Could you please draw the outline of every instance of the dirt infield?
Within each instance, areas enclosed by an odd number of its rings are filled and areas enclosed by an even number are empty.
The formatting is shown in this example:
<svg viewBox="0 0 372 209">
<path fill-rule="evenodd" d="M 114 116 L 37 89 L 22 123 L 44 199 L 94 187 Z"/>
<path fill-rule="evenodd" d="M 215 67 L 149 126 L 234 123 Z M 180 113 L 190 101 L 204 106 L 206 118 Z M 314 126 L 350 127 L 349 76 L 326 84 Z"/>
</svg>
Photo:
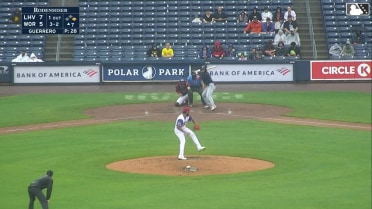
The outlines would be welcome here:
<svg viewBox="0 0 372 209">
<path fill-rule="evenodd" d="M 133 159 L 114 162 L 106 166 L 109 169 L 132 173 L 178 176 L 203 175 L 224 174 L 229 173 L 246 172 L 271 168 L 275 166 L 273 163 L 259 159 L 239 158 L 227 156 L 213 156 L 207 155 L 208 151 L 208 145 L 207 150 L 199 155 L 187 156 L 189 159 L 185 161 L 177 160 L 177 156 L 157 156 L 146 158 Z M 317 120 L 287 117 L 283 116 L 291 112 L 288 108 L 267 105 L 226 103 L 217 103 L 218 107 L 214 112 L 197 105 L 192 108 L 191 112 L 201 124 L 206 121 L 246 119 L 301 125 L 354 129 L 371 131 L 372 129 L 370 124 L 351 123 L 332 121 Z M 156 103 L 154 104 L 140 104 L 111 106 L 87 110 L 86 113 L 92 117 L 91 119 L 68 121 L 44 124 L 36 124 L 19 127 L 14 127 L 0 128 L 0 135 L 21 132 L 68 127 L 105 123 L 122 120 L 166 121 L 173 121 L 180 112 L 180 108 L 174 107 L 173 104 L 165 103 Z M 13 92 L 9 92 L 5 93 L 0 91 L 0 95 L 18 94 Z M 45 88 L 44 91 L 49 92 L 51 88 Z M 365 84 L 360 90 L 366 90 Z M 192 169 L 185 169 L 189 165 Z M 98 93 L 105 90 L 99 89 Z M 40 91 L 40 86 L 36 91 Z M 113 87 L 107 87 L 112 90 Z M 86 89 L 86 87 L 81 88 Z"/>
</svg>

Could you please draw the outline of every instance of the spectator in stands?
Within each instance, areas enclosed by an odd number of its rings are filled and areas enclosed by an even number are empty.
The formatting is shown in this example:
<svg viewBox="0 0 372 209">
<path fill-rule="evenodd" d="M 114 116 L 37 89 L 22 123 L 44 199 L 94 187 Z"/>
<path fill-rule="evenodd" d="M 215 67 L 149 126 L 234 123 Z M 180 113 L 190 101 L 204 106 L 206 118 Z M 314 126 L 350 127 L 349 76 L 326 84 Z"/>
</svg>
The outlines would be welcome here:
<svg viewBox="0 0 372 209">
<path fill-rule="evenodd" d="M 345 45 L 344 46 L 342 50 L 342 52 L 341 56 L 346 57 L 353 57 L 355 54 L 354 48 L 351 44 L 349 40 L 347 40 Z"/>
<path fill-rule="evenodd" d="M 30 58 L 27 54 L 26 51 L 22 51 L 20 55 L 18 55 L 14 60 L 13 58 L 12 62 L 29 62 Z"/>
<path fill-rule="evenodd" d="M 275 29 L 275 33 L 279 33 L 277 32 L 281 29 L 283 29 L 283 22 L 284 24 L 283 17 L 284 16 L 281 8 L 282 7 L 277 7 L 275 13 L 274 11 L 273 19 L 272 19 L 274 23 Z"/>
<path fill-rule="evenodd" d="M 300 46 L 300 41 L 299 34 L 294 32 L 293 28 L 290 32 L 290 34 L 288 34 L 286 38 L 287 38 L 287 42 L 290 43 L 295 42 L 296 44 L 296 45 Z"/>
<path fill-rule="evenodd" d="M 275 27 L 273 22 L 270 21 L 272 20 L 268 17 L 267 17 L 265 22 L 262 22 L 262 32 L 265 33 L 274 33 L 275 31 Z"/>
<path fill-rule="evenodd" d="M 259 22 L 258 17 L 254 16 L 251 22 L 248 23 L 244 30 L 244 33 L 261 33 L 262 31 L 262 25 L 260 21 Z"/>
<path fill-rule="evenodd" d="M 159 48 L 158 47 L 156 43 L 153 43 L 150 49 L 147 50 L 147 56 L 150 57 L 161 57 L 162 55 L 162 50 Z"/>
<path fill-rule="evenodd" d="M 352 38 L 351 39 L 353 44 L 364 44 L 365 42 L 365 38 L 363 32 L 362 34 L 362 30 L 357 30 L 352 34 Z"/>
<path fill-rule="evenodd" d="M 262 53 L 259 48 L 252 48 L 252 49 L 248 57 L 250 61 L 251 60 L 260 60 L 262 57 Z"/>
<path fill-rule="evenodd" d="M 164 48 L 162 50 L 162 57 L 166 57 L 169 58 L 174 57 L 174 52 L 172 48 L 171 47 L 170 43 L 166 43 Z"/>
<path fill-rule="evenodd" d="M 283 14 L 282 9 L 279 5 L 276 9 L 275 13 L 274 11 L 273 20 L 275 22 L 277 22 L 284 19 L 284 15 Z"/>
<path fill-rule="evenodd" d="M 235 47 L 231 44 L 227 47 L 229 48 L 226 50 L 226 56 L 231 57 L 236 57 L 236 51 Z"/>
<path fill-rule="evenodd" d="M 254 7 L 252 12 L 249 16 L 249 21 L 253 21 L 253 20 L 255 16 L 257 20 L 262 21 L 262 17 L 260 13 L 258 12 L 256 7 Z"/>
<path fill-rule="evenodd" d="M 208 8 L 203 16 L 202 21 L 205 23 L 213 23 L 214 21 L 213 15 L 212 14 L 210 10 Z"/>
<path fill-rule="evenodd" d="M 220 5 L 217 9 L 216 13 L 213 14 L 214 21 L 217 22 L 227 22 L 228 15 L 227 17 L 226 13 L 223 11 L 223 7 L 221 6 Z"/>
<path fill-rule="evenodd" d="M 237 22 L 239 22 L 248 23 L 249 19 L 248 15 L 247 14 L 244 10 L 242 10 L 237 18 Z"/>
<path fill-rule="evenodd" d="M 282 31 L 284 30 L 283 25 L 284 27 L 284 23 L 283 19 L 279 19 L 281 20 L 277 21 L 274 23 L 275 33 L 278 33 L 279 30 L 283 30 Z"/>
<path fill-rule="evenodd" d="M 210 59 L 212 55 L 211 56 L 211 52 L 208 46 L 206 46 L 206 45 L 202 47 L 199 52 L 198 56 L 200 59 L 204 59 L 205 60 Z"/>
<path fill-rule="evenodd" d="M 269 40 L 265 45 L 263 50 L 264 54 L 264 56 L 270 57 L 274 57 L 275 56 L 275 52 L 276 50 L 274 45 L 273 44 L 272 40 Z"/>
<path fill-rule="evenodd" d="M 192 21 L 190 22 L 195 23 L 202 23 L 202 21 L 199 15 L 196 15 Z"/>
<path fill-rule="evenodd" d="M 219 58 L 217 59 L 222 59 L 226 56 L 226 52 L 222 46 L 221 42 L 219 41 L 215 41 L 214 47 L 212 49 L 212 57 Z"/>
<path fill-rule="evenodd" d="M 21 10 L 18 8 L 16 8 L 11 15 L 11 17 L 9 19 L 9 23 L 16 24 L 20 24 L 21 22 Z"/>
<path fill-rule="evenodd" d="M 238 54 L 238 60 L 240 61 L 244 61 L 248 60 L 246 52 L 241 52 L 239 53 Z"/>
<path fill-rule="evenodd" d="M 292 16 L 288 16 L 288 20 L 284 22 L 283 27 L 284 31 L 286 34 L 290 34 L 290 31 L 293 30 L 296 34 L 298 31 L 298 25 L 296 21 L 292 19 Z"/>
<path fill-rule="evenodd" d="M 267 21 L 267 18 L 270 18 L 271 21 L 273 18 L 273 14 L 269 11 L 269 7 L 267 5 L 266 7 L 265 5 L 264 10 L 261 15 L 262 19 L 262 23 L 263 22 Z"/>
<path fill-rule="evenodd" d="M 289 6 L 288 5 L 287 10 L 284 14 L 284 21 L 287 21 L 288 20 L 288 16 L 291 16 L 294 21 L 296 20 L 296 14 L 294 10 L 293 11 L 291 6 Z"/>
<path fill-rule="evenodd" d="M 283 41 L 279 41 L 276 48 L 275 55 L 275 56 L 282 57 L 286 56 L 287 50 Z"/>
<path fill-rule="evenodd" d="M 338 43 L 334 43 L 330 48 L 329 51 L 329 55 L 332 56 L 337 56 L 335 57 L 341 56 L 342 52 L 342 48 Z"/>
<path fill-rule="evenodd" d="M 296 44 L 295 42 L 291 42 L 290 46 L 287 51 L 287 56 L 292 57 L 299 57 L 300 55 L 300 49 Z"/>
<path fill-rule="evenodd" d="M 277 45 L 278 45 L 279 42 L 282 41 L 284 45 L 288 45 L 289 44 L 287 40 L 287 36 L 284 34 L 282 30 L 279 30 L 277 34 L 275 35 L 274 39 L 274 43 L 272 44 Z"/>
<path fill-rule="evenodd" d="M 30 57 L 29 62 L 45 62 L 42 60 L 37 58 L 35 54 L 33 53 L 31 53 Z"/>
</svg>

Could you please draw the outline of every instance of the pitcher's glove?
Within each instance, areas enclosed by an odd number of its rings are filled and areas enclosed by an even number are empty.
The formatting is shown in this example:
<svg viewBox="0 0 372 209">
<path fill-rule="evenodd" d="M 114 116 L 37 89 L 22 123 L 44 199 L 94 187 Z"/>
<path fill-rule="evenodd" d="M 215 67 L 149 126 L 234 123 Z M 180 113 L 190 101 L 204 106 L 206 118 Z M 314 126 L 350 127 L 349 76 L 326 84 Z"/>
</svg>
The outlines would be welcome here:
<svg viewBox="0 0 372 209">
<path fill-rule="evenodd" d="M 201 128 L 199 124 L 194 124 L 193 130 L 200 130 Z"/>
</svg>

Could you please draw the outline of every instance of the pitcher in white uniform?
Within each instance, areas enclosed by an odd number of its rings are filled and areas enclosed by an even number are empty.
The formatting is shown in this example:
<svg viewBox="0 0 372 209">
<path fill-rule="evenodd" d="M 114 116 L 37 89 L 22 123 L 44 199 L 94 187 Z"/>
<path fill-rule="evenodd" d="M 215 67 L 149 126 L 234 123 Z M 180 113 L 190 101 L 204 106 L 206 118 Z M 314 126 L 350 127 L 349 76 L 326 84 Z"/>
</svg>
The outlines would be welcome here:
<svg viewBox="0 0 372 209">
<path fill-rule="evenodd" d="M 197 122 L 189 115 L 190 109 L 189 107 L 184 107 L 181 114 L 177 117 L 175 125 L 174 131 L 176 135 L 179 139 L 180 143 L 178 159 L 181 160 L 187 160 L 187 159 L 184 155 L 184 151 L 186 140 L 186 136 L 189 135 L 195 144 L 198 151 L 202 151 L 206 148 L 202 146 L 199 141 L 195 133 L 190 129 L 186 126 L 189 121 L 191 121 L 195 124 L 197 124 Z"/>
</svg>

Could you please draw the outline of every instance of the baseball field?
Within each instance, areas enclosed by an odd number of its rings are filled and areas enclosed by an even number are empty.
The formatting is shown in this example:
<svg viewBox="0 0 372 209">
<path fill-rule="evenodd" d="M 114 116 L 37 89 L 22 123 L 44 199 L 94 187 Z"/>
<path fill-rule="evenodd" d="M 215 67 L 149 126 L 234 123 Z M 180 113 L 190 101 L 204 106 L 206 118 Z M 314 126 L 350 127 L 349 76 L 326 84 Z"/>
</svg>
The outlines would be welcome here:
<svg viewBox="0 0 372 209">
<path fill-rule="evenodd" d="M 218 109 L 214 112 L 209 112 L 196 105 L 192 109 L 192 114 L 200 123 L 202 128 L 196 134 L 207 149 L 201 153 L 196 150 L 191 140 L 186 141 L 186 154 L 196 159 L 205 156 L 246 158 L 271 162 L 274 166 L 263 170 L 217 174 L 197 175 L 198 171 L 184 175 L 167 175 L 126 172 L 107 169 L 108 164 L 129 159 L 178 156 L 178 141 L 173 131 L 175 119 L 180 109 L 172 106 L 177 97 L 170 87 L 166 90 L 155 93 L 151 88 L 143 88 L 141 92 L 133 92 L 124 87 L 114 91 L 111 87 L 98 87 L 99 91 L 82 91 L 85 87 L 76 87 L 64 92 L 52 87 L 43 87 L 45 91 L 31 92 L 31 88 L 25 87 L 24 93 L 9 87 L 0 89 L 0 156 L 1 198 L 0 209 L 26 208 L 28 203 L 27 185 L 50 169 L 54 170 L 54 186 L 51 200 L 49 204 L 51 209 L 196 209 L 371 209 L 371 91 L 345 90 L 345 86 L 355 84 L 338 84 L 332 90 L 316 89 L 303 90 L 304 86 L 291 85 L 292 91 L 279 90 L 286 85 L 278 85 L 262 91 L 259 86 L 246 91 L 232 90 L 218 86 L 214 96 Z M 199 167 L 200 171 L 219 166 L 215 161 L 206 167 Z M 181 173 L 185 164 L 177 161 Z M 272 115 L 275 108 L 285 112 Z M 372 87 L 370 83 L 362 84 L 364 89 Z M 37 200 L 34 208 L 42 208 Z M 166 174 L 168 168 L 160 168 Z"/>
</svg>

